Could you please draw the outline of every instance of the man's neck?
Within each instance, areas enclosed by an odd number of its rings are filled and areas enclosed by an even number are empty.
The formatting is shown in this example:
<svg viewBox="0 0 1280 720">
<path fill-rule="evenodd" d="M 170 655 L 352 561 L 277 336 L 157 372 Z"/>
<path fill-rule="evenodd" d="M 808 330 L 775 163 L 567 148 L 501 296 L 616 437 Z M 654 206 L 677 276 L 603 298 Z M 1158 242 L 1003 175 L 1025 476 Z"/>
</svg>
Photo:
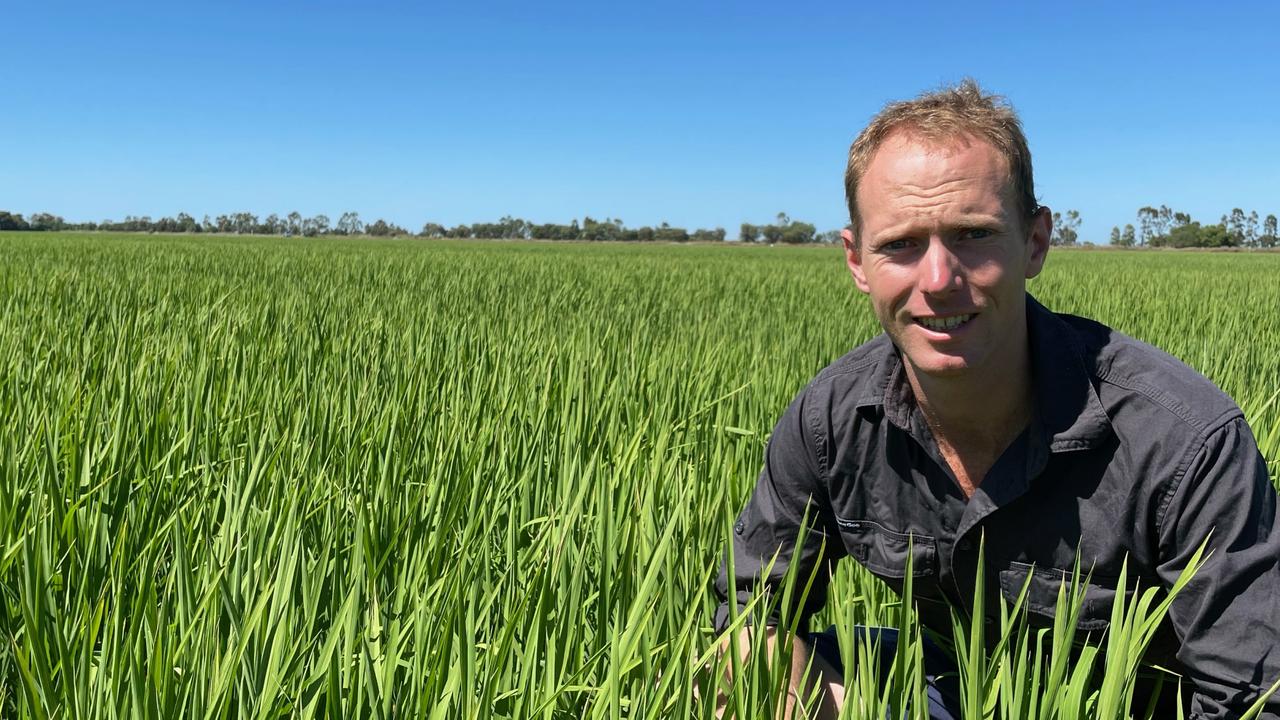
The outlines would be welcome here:
<svg viewBox="0 0 1280 720">
<path fill-rule="evenodd" d="M 1019 431 L 1029 419 L 1032 402 L 1029 368 L 1024 365 L 1022 372 L 1003 373 L 987 382 L 972 382 L 970 378 L 933 378 L 916 373 L 908 364 L 906 372 L 917 402 L 932 427 L 939 428 L 948 435 L 963 435 L 979 428 L 995 428 L 1013 425 Z"/>
<path fill-rule="evenodd" d="M 999 456 L 1025 428 L 1033 414 L 1033 398 L 1029 351 L 1024 340 L 1019 346 L 1021 352 L 1011 354 L 1005 361 L 972 373 L 948 377 L 929 376 L 918 372 L 904 359 L 906 373 L 919 407 L 932 431 L 942 453 L 967 495 L 971 495 Z"/>
</svg>

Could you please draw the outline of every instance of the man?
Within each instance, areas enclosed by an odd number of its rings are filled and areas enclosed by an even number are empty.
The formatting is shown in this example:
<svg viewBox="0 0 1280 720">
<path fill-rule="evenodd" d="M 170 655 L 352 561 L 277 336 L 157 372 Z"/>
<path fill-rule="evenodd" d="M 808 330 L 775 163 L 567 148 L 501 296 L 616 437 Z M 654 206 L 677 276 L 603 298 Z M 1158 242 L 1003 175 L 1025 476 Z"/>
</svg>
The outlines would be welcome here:
<svg viewBox="0 0 1280 720">
<path fill-rule="evenodd" d="M 887 106 L 854 141 L 845 178 L 851 225 L 842 235 L 847 265 L 885 332 L 824 369 L 787 408 L 772 434 L 758 483 L 735 528 L 733 548 L 739 604 L 749 597 L 754 582 L 778 583 L 789 564 L 798 563 L 801 578 L 818 569 L 802 617 L 817 611 L 826 599 L 827 564 L 847 554 L 894 587 L 900 589 L 910 553 L 915 597 L 925 626 L 949 633 L 949 605 L 971 608 L 980 537 L 985 539 L 987 613 L 998 612 L 994 592 L 1014 598 L 1030 576 L 1027 602 L 1033 623 L 1050 628 L 1060 581 L 1071 578 L 1078 551 L 1082 567 L 1091 571 L 1078 628 L 1096 631 L 1106 628 L 1122 564 L 1147 587 L 1171 585 L 1212 530 L 1209 559 L 1175 600 L 1145 659 L 1179 673 L 1192 690 L 1189 711 L 1192 718 L 1234 718 L 1280 675 L 1280 544 L 1276 492 L 1239 408 L 1207 380 L 1170 356 L 1090 320 L 1051 313 L 1026 293 L 1026 281 L 1042 271 L 1049 245 L 1052 215 L 1035 201 L 1029 150 L 1014 111 L 967 80 L 957 86 Z M 794 638 L 798 669 L 812 651 L 830 711 L 843 697 L 828 637 Z M 931 688 L 931 711 L 940 718 L 954 711 L 955 685 Z M 1280 699 L 1271 701 L 1262 717 L 1280 718 Z M 800 547 L 795 539 L 806 516 L 811 530 Z M 729 581 L 723 571 L 716 587 L 727 598 Z M 729 615 L 727 601 L 716 618 L 722 629 Z M 759 577 L 777 551 L 779 559 L 764 578 Z"/>
</svg>

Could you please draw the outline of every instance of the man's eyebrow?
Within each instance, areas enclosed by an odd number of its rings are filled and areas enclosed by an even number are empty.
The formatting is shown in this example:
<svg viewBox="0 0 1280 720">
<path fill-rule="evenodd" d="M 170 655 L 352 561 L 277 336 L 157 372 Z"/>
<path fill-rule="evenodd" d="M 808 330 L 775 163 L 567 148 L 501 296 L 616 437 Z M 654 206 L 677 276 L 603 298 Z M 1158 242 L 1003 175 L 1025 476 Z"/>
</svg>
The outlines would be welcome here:
<svg viewBox="0 0 1280 720">
<path fill-rule="evenodd" d="M 994 215 L 987 213 L 972 213 L 963 215 L 959 219 L 958 224 L 965 225 L 998 225 L 1002 226 L 1006 223 L 1003 215 Z"/>
<path fill-rule="evenodd" d="M 883 229 L 869 235 L 873 242 L 882 241 L 888 239 L 896 239 L 909 236 L 923 230 L 932 230 L 936 224 L 933 220 L 918 222 L 913 220 L 909 220 Z M 948 221 L 948 227 L 955 228 L 980 228 L 1003 229 L 1007 223 L 1003 216 L 986 213 L 968 213 Z"/>
</svg>

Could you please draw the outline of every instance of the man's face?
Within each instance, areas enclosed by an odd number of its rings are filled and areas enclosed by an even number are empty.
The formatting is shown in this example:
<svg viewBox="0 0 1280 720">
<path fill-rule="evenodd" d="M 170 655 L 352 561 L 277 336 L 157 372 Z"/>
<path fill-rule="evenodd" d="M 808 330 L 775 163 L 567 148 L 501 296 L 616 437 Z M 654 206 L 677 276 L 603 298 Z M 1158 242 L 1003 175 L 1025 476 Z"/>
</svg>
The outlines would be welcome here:
<svg viewBox="0 0 1280 720">
<path fill-rule="evenodd" d="M 848 230 L 844 234 L 846 258 L 858 289 L 869 295 L 877 318 L 915 372 L 935 376 L 955 376 L 982 369 L 1002 371 L 1026 343 L 1025 283 L 1042 269 L 1052 223 L 1046 208 L 1030 219 L 1020 218 L 1009 184 L 1007 163 L 988 142 L 970 137 L 928 142 L 900 132 L 888 138 L 872 158 L 856 191 L 862 226 L 860 246 L 855 246 Z"/>
</svg>

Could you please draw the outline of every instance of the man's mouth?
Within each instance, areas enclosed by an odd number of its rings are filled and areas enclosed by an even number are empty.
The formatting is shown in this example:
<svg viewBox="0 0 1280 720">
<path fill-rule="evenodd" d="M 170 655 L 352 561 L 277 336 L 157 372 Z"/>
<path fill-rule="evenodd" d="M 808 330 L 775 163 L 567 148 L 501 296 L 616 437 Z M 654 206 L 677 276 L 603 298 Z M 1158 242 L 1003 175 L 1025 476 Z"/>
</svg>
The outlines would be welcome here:
<svg viewBox="0 0 1280 720">
<path fill-rule="evenodd" d="M 950 332 L 968 323 L 977 314 L 963 314 L 959 315 L 923 317 L 915 317 L 914 321 L 918 324 L 929 330 L 936 332 Z"/>
</svg>

